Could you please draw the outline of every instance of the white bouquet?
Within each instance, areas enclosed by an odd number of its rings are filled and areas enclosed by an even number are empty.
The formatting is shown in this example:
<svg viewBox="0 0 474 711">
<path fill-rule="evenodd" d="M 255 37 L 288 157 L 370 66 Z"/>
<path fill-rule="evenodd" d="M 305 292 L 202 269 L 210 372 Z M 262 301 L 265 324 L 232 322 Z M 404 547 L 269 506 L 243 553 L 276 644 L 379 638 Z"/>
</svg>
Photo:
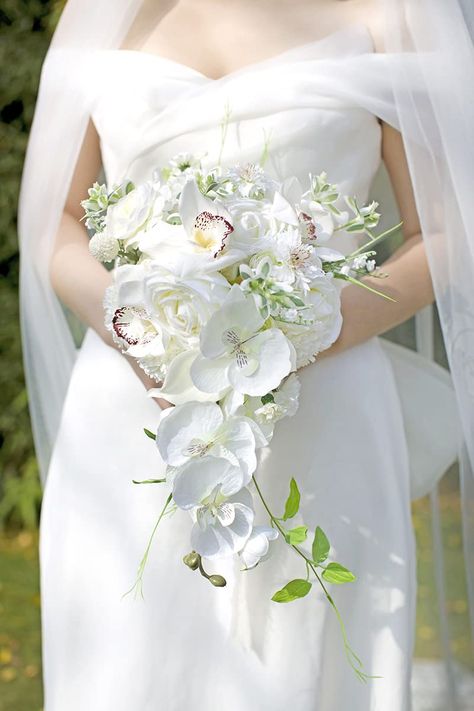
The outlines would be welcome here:
<svg viewBox="0 0 474 711">
<path fill-rule="evenodd" d="M 327 562 L 330 544 L 323 530 L 316 528 L 310 554 L 300 547 L 308 537 L 307 525 L 289 526 L 288 522 L 298 513 L 300 494 L 295 478 L 291 480 L 283 515 L 276 516 L 269 508 L 257 481 L 258 463 L 257 450 L 270 444 L 276 422 L 297 412 L 299 389 L 297 369 L 306 365 L 337 339 L 341 328 L 340 287 L 347 280 L 368 288 L 359 277 L 379 273 L 375 268 L 373 245 L 389 233 L 375 237 L 372 232 L 379 219 L 376 202 L 360 207 L 354 198 L 343 198 L 324 173 L 310 177 L 306 187 L 293 177 L 278 184 L 257 164 L 205 170 L 197 157 L 181 153 L 149 181 L 137 186 L 127 181 L 110 192 L 105 185 L 94 184 L 84 205 L 87 227 L 93 231 L 90 252 L 102 262 L 114 262 L 114 280 L 105 298 L 106 325 L 121 350 L 136 359 L 142 369 L 161 386 L 148 392 L 166 399 L 175 406 L 162 411 L 156 433 L 145 430 L 155 440 L 166 469 L 166 478 L 136 483 L 162 483 L 170 492 L 159 520 L 173 507 L 190 514 L 190 551 L 183 561 L 219 588 L 227 583 L 221 575 L 206 573 L 202 560 L 238 555 L 244 571 L 254 567 L 269 555 L 270 543 L 280 535 L 304 560 L 306 576 L 289 582 L 271 598 L 279 604 L 307 596 L 315 579 L 340 617 L 325 583 L 348 583 L 356 577 L 338 562 Z M 332 236 L 343 231 L 369 234 L 369 243 L 347 256 L 325 245 Z M 259 496 L 268 514 L 268 521 L 256 522 L 253 501 Z M 344 641 L 350 661 L 362 679 L 365 675 L 344 634 Z M 137 583 L 140 587 L 149 546 L 139 568 Z"/>
</svg>

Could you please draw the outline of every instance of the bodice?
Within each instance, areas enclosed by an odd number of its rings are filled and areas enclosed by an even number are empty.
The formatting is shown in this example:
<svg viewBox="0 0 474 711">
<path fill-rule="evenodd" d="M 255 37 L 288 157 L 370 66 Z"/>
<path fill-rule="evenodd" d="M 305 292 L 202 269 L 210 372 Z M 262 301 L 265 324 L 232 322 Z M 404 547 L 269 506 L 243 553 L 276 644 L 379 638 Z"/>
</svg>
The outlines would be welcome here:
<svg viewBox="0 0 474 711">
<path fill-rule="evenodd" d="M 381 132 L 377 117 L 337 90 L 339 72 L 359 55 L 374 52 L 369 30 L 364 25 L 352 25 L 324 39 L 298 46 L 269 59 L 249 65 L 216 80 L 180 63 L 151 54 L 127 50 L 108 50 L 100 53 L 101 70 L 108 80 L 95 105 L 92 116 L 100 136 L 105 174 L 109 185 L 127 177 L 137 182 L 150 177 L 153 170 L 162 165 L 178 152 L 190 152 L 202 155 L 204 165 L 256 162 L 266 155 L 265 168 L 278 181 L 295 174 L 305 185 L 309 175 L 327 171 L 329 181 L 340 184 L 342 193 L 357 196 L 361 202 L 367 199 L 370 186 L 380 161 Z M 347 245 L 339 244 L 340 249 L 351 246 L 354 238 L 346 237 Z"/>
</svg>

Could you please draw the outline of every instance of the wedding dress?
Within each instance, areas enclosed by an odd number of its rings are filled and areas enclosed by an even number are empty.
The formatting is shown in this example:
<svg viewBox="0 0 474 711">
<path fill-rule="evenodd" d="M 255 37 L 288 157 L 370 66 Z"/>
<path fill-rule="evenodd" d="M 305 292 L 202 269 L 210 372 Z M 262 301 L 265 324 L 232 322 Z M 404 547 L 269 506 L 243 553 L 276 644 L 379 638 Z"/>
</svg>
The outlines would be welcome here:
<svg viewBox="0 0 474 711">
<path fill-rule="evenodd" d="M 159 412 L 126 360 L 88 330 L 74 368 L 51 461 L 42 510 L 41 535 L 45 711 L 282 711 L 291 707 L 295 711 L 408 711 L 415 604 L 415 559 L 410 517 L 410 478 L 406 426 L 390 353 L 375 338 L 346 352 L 316 362 L 301 371 L 301 394 L 298 414 L 279 423 L 271 447 L 263 452 L 258 472 L 260 485 L 275 510 L 282 510 L 290 477 L 295 476 L 302 492 L 302 511 L 306 525 L 323 527 L 333 544 L 335 558 L 355 571 L 358 582 L 332 590 L 352 641 L 368 673 L 380 677 L 363 684 L 356 680 L 345 659 L 337 619 L 320 594 L 284 606 L 269 599 L 285 582 L 304 573 L 297 557 L 277 540 L 271 558 L 245 574 L 230 562 L 217 562 L 213 568 L 227 577 L 228 587 L 217 590 L 181 563 L 191 520 L 180 510 L 161 522 L 144 577 L 144 599 L 126 595 L 167 492 L 157 486 L 134 486 L 132 480 L 160 476 L 164 470 L 154 443 L 143 435 L 143 428 L 155 429 Z M 105 174 L 110 185 L 127 176 L 139 182 L 181 150 L 204 154 L 203 163 L 227 165 L 258 161 L 267 143 L 266 169 L 277 179 L 327 171 L 331 181 L 341 184 L 341 192 L 366 200 L 381 159 L 381 126 L 374 115 L 330 91 L 315 91 L 308 79 L 308 67 L 324 83 L 325 63 L 333 61 L 347 62 L 374 49 L 367 29 L 355 26 L 214 80 L 178 62 L 135 51 L 107 50 L 97 52 L 100 69 L 109 79 L 91 115 L 100 135 Z M 334 236 L 333 245 L 342 252 L 356 248 L 355 236 Z M 272 83 L 272 102 L 265 91 Z"/>
</svg>

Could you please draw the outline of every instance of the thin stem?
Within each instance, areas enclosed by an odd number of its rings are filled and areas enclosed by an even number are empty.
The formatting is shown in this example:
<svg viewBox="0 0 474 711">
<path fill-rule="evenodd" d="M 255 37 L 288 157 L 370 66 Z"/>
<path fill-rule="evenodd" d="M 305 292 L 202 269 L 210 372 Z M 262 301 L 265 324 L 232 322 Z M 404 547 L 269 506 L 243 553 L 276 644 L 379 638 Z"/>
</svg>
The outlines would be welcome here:
<svg viewBox="0 0 474 711">
<path fill-rule="evenodd" d="M 353 650 L 349 643 L 345 626 L 339 611 L 333 599 L 316 569 L 315 563 L 296 545 L 287 543 L 298 555 L 304 559 L 309 578 L 309 569 L 313 572 L 325 596 L 335 613 L 339 624 L 346 656 L 350 665 L 360 680 L 365 682 L 370 678 L 379 678 L 367 675 L 362 669 L 362 663 L 360 659 Z M 271 523 L 277 527 L 285 541 L 285 532 L 278 519 L 274 516 L 269 507 L 256 480 L 255 476 L 251 476 L 260 499 L 270 519 Z"/>
<path fill-rule="evenodd" d="M 128 595 L 135 590 L 135 595 L 139 589 L 142 599 L 143 597 L 143 586 L 142 581 L 144 572 L 154 536 L 161 521 L 165 514 L 172 499 L 172 494 L 170 493 L 167 498 L 163 508 L 159 515 L 149 539 L 146 549 L 138 568 L 137 578 L 132 588 L 125 593 L 122 598 Z"/>
<path fill-rule="evenodd" d="M 368 248 L 373 248 L 374 245 L 380 242 L 394 232 L 400 228 L 404 224 L 401 222 L 396 225 L 388 229 L 379 235 L 375 237 L 347 256 L 347 259 L 354 257 L 363 252 Z"/>
<path fill-rule="evenodd" d="M 231 111 L 229 104 L 226 102 L 224 111 L 224 115 L 221 124 L 221 141 L 218 159 L 217 163 L 219 167 L 221 165 L 222 157 L 223 152 L 226 139 L 229 122 L 230 121 Z"/>
<path fill-rule="evenodd" d="M 336 278 L 341 279 L 357 286 L 365 289 L 372 293 L 381 297 L 391 302 L 396 303 L 396 300 L 384 293 L 369 286 L 360 280 L 354 278 L 347 275 L 335 273 L 334 276 Z"/>
</svg>

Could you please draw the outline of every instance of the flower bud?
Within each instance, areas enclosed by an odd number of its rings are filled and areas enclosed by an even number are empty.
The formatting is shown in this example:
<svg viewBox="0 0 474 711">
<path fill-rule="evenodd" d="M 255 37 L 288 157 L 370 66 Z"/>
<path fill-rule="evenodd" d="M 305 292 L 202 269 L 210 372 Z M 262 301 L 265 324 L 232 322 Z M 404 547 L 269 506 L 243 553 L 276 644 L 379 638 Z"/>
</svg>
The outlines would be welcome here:
<svg viewBox="0 0 474 711">
<path fill-rule="evenodd" d="M 198 568 L 199 564 L 199 555 L 195 551 L 191 551 L 191 552 L 187 554 L 183 557 L 183 561 L 191 570 L 195 570 Z"/>
<path fill-rule="evenodd" d="M 223 576 L 215 574 L 213 574 L 208 578 L 212 585 L 216 587 L 223 587 L 227 585 L 226 580 Z"/>
</svg>

